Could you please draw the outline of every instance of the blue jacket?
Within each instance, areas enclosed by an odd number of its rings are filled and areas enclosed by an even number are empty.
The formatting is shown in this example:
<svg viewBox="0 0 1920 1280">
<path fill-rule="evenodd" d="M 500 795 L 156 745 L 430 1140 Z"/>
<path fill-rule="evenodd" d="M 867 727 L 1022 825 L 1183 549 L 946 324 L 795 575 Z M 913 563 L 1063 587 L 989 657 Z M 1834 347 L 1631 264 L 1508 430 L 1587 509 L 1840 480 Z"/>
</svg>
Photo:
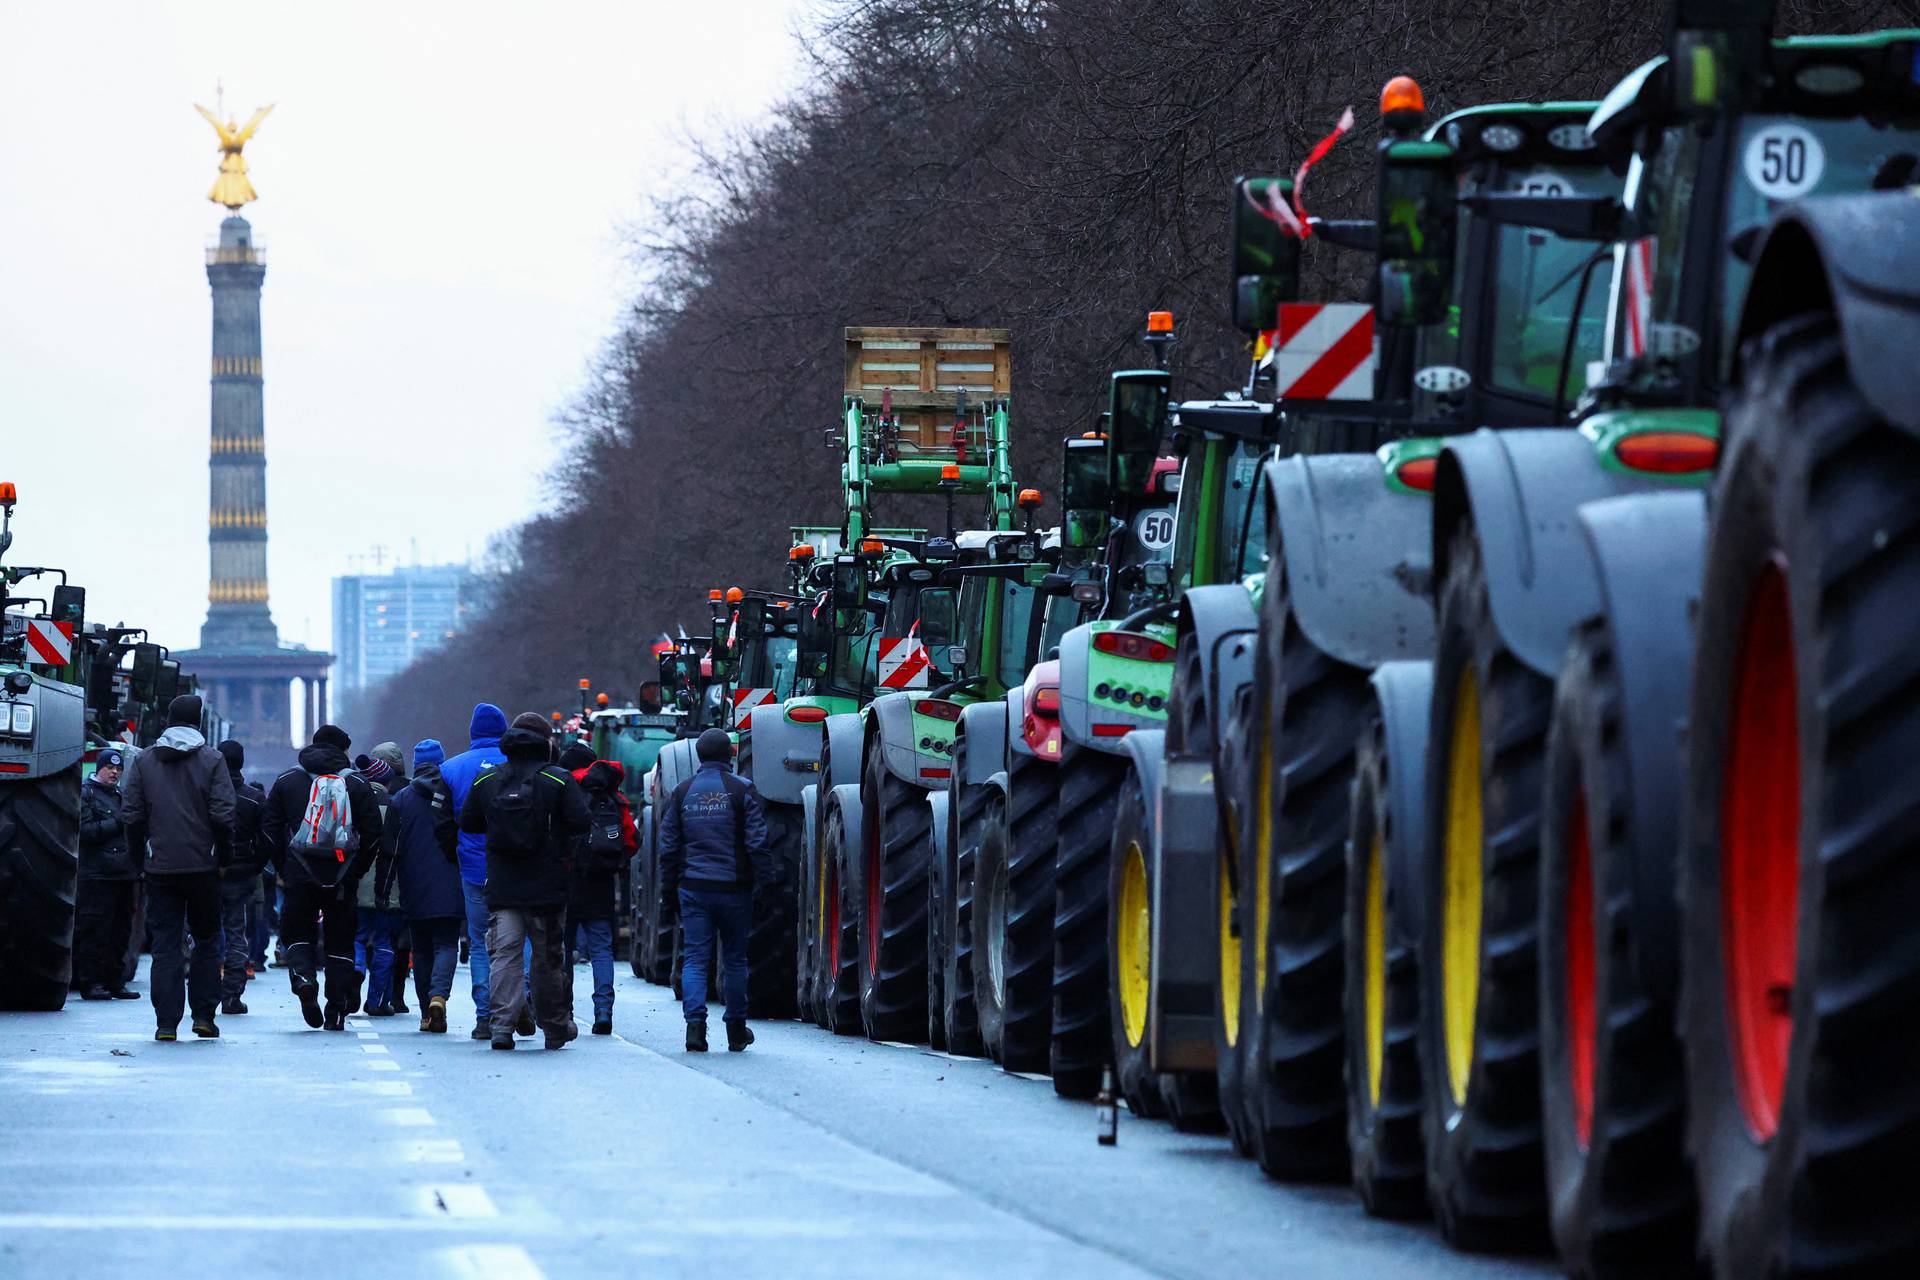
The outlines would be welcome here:
<svg viewBox="0 0 1920 1280">
<path fill-rule="evenodd" d="M 474 783 L 482 772 L 506 759 L 498 744 L 509 723 L 501 709 L 489 702 L 475 705 L 470 724 L 470 749 L 442 763 L 441 777 L 450 795 L 453 814 L 460 812 Z M 458 836 L 458 860 L 461 876 L 468 883 L 480 885 L 486 882 L 485 835 L 462 832 Z"/>
<path fill-rule="evenodd" d="M 680 887 L 717 892 L 751 891 L 757 881 L 771 885 L 780 878 L 772 864 L 765 822 L 757 792 L 750 781 L 735 776 L 726 761 L 703 762 L 695 774 L 677 787 L 666 804 L 659 836 L 662 884 L 670 895 Z"/>
<path fill-rule="evenodd" d="M 464 897 L 455 857 L 456 816 L 435 765 L 421 767 L 412 780 L 395 794 L 388 812 L 400 909 L 408 919 L 458 918 L 465 915 Z"/>
</svg>

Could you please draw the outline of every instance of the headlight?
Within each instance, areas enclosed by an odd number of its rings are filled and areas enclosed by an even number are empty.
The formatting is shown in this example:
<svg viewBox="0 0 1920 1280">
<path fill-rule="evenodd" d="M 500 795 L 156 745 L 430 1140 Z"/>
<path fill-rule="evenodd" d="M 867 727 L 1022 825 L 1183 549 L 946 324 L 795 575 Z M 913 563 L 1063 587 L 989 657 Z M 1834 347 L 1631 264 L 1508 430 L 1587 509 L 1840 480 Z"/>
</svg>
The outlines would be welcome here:
<svg viewBox="0 0 1920 1280">
<path fill-rule="evenodd" d="M 14 736 L 29 737 L 33 731 L 35 707 L 31 704 L 23 703 L 12 703 L 10 709 L 10 731 Z"/>
<path fill-rule="evenodd" d="M 1490 150 L 1503 153 L 1518 150 L 1525 140 L 1522 130 L 1513 124 L 1496 123 L 1485 126 L 1479 134 L 1479 142 Z"/>
</svg>

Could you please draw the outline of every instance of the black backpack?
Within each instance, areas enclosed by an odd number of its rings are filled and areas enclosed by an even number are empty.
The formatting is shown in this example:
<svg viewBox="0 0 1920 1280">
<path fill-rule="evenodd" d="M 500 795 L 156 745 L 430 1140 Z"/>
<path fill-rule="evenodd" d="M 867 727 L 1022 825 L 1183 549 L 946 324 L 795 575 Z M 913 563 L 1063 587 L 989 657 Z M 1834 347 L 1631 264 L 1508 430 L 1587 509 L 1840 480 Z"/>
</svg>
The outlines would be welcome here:
<svg viewBox="0 0 1920 1280">
<path fill-rule="evenodd" d="M 619 795 L 615 789 L 610 789 L 589 792 L 589 817 L 591 825 L 586 840 L 586 850 L 591 867 L 601 870 L 617 869 L 629 854 L 624 837 L 624 825 Z"/>
<path fill-rule="evenodd" d="M 542 769 L 509 766 L 492 775 L 498 778 L 485 803 L 487 853 L 521 857 L 537 856 L 543 851 L 550 827 L 550 800 L 541 781 Z"/>
</svg>

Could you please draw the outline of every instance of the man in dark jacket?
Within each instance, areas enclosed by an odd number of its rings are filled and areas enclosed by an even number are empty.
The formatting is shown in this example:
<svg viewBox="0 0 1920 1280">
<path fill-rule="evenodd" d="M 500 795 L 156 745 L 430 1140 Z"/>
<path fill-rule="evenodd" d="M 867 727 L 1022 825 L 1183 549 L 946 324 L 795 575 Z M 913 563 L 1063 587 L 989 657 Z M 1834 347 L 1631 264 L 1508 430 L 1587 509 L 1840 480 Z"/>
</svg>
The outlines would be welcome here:
<svg viewBox="0 0 1920 1280">
<path fill-rule="evenodd" d="M 309 1027 L 345 1030 L 345 1017 L 358 1006 L 358 976 L 354 964 L 355 904 L 359 882 L 377 855 L 382 832 L 381 815 L 370 784 L 349 770 L 349 736 L 337 726 L 323 725 L 314 731 L 311 744 L 298 752 L 298 766 L 281 774 L 269 789 L 260 829 L 266 855 L 274 861 L 286 889 L 281 924 L 292 988 Z M 323 937 L 325 952 L 325 1010 L 320 1004 L 313 945 Z M 338 799 L 344 795 L 344 813 Z"/>
<path fill-rule="evenodd" d="M 696 741 L 699 770 L 676 788 L 664 805 L 659 840 L 662 887 L 671 896 L 677 894 L 683 933 L 683 1008 L 687 1024 L 686 1049 L 691 1052 L 706 1052 L 707 996 L 713 937 L 719 935 L 726 1001 L 725 1020 L 729 1051 L 743 1051 L 754 1039 L 746 1023 L 749 937 L 752 921 L 752 896 L 756 881 L 773 891 L 779 876 L 772 864 L 763 813 L 754 785 L 732 773 L 732 743 L 724 730 L 708 729 Z"/>
<path fill-rule="evenodd" d="M 202 704 L 197 695 L 179 695 L 168 706 L 168 726 L 154 746 L 137 757 L 127 779 L 123 809 L 130 849 L 146 849 L 147 915 L 153 943 L 150 997 L 156 1013 L 156 1040 L 174 1041 L 184 1004 L 192 1006 L 192 1031 L 205 1039 L 219 1036 L 215 1018 L 222 937 L 219 871 L 231 864 L 236 799 L 226 762 L 201 733 Z M 194 939 L 191 965 L 183 963 L 186 935 Z"/>
<path fill-rule="evenodd" d="M 76 918 L 75 975 L 85 1000 L 138 999 L 138 995 L 125 987 L 123 963 L 129 940 L 139 873 L 131 854 L 123 818 L 119 782 L 126 758 L 118 748 L 100 751 L 94 774 L 83 784 L 81 796 L 80 857 Z"/>
<path fill-rule="evenodd" d="M 393 1017 L 391 975 L 395 957 L 394 939 L 399 925 L 391 904 L 392 883 L 391 804 L 394 793 L 405 785 L 406 779 L 393 768 L 390 759 L 361 754 L 354 761 L 355 771 L 371 786 L 381 813 L 382 836 L 371 874 L 362 878 L 357 889 L 356 910 L 355 965 L 366 982 L 364 1008 L 369 1017 Z"/>
<path fill-rule="evenodd" d="M 456 857 L 457 819 L 439 769 L 445 755 L 439 740 L 423 739 L 413 747 L 413 778 L 395 795 L 388 811 L 389 837 L 394 850 L 394 874 L 401 915 L 405 918 L 415 954 L 415 987 L 421 1011 L 420 1031 L 443 1034 L 447 1029 L 447 1005 L 457 965 L 458 940 L 465 923 L 464 897 Z"/>
<path fill-rule="evenodd" d="M 463 882 L 464 910 L 470 947 L 470 981 L 477 1022 L 471 1034 L 474 1039 L 490 1039 L 490 968 L 487 950 L 488 912 L 485 891 L 485 843 L 481 836 L 462 831 L 457 838 L 458 860 Z M 499 764 L 504 758 L 499 743 L 508 723 L 504 714 L 495 704 L 483 702 L 474 706 L 470 721 L 470 749 L 444 761 L 440 772 L 456 816 L 460 813 L 472 787 L 482 772 Z"/>
<path fill-rule="evenodd" d="M 264 789 L 243 780 L 244 745 L 229 738 L 216 747 L 226 765 L 235 793 L 235 813 L 232 863 L 220 872 L 224 947 L 221 1012 L 232 1016 L 249 1012 L 241 998 L 248 981 L 251 956 L 250 917 L 261 891 L 260 875 L 264 859 L 258 847 L 260 820 L 265 801 Z"/>
<path fill-rule="evenodd" d="M 616 761 L 597 760 L 573 771 L 573 777 L 584 788 L 591 826 L 575 858 L 568 909 L 569 942 L 576 929 L 581 936 L 578 946 L 589 956 L 594 977 L 592 1034 L 611 1035 L 614 998 L 613 928 L 616 905 L 616 874 L 637 848 L 637 835 L 628 798 L 621 792 L 624 770 Z"/>
<path fill-rule="evenodd" d="M 563 938 L 573 845 L 590 827 L 583 789 L 554 764 L 548 721 L 531 711 L 518 716 L 500 740 L 505 762 L 479 775 L 460 811 L 460 831 L 484 837 L 493 1013 L 491 1047 L 512 1050 L 514 1025 L 520 1018 L 528 995 L 523 949 L 530 941 L 534 1014 L 550 1049 L 559 1049 L 578 1036 L 570 1006 Z"/>
</svg>

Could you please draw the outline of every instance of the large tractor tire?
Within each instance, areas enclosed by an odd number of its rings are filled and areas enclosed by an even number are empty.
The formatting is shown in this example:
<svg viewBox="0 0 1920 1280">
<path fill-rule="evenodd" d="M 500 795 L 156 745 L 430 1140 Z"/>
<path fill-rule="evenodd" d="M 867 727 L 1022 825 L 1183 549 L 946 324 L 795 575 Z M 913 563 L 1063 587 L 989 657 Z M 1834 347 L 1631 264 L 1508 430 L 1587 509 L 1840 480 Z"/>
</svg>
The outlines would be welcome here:
<svg viewBox="0 0 1920 1280">
<path fill-rule="evenodd" d="M 1010 776 L 1007 821 L 984 828 L 974 884 L 974 987 L 980 1034 L 987 1053 L 1007 1071 L 1041 1073 L 1049 1070 L 1055 892 L 1057 765 L 1016 754 Z"/>
<path fill-rule="evenodd" d="M 1427 765 L 1428 832 L 1422 868 L 1421 1041 L 1429 1196 L 1443 1235 L 1461 1248 L 1504 1252 L 1541 1247 L 1546 1241 L 1537 1021 L 1538 841 L 1542 767 L 1553 686 L 1505 647 L 1494 624 L 1477 533 L 1468 522 L 1454 536 L 1448 571 L 1438 591 L 1438 637 Z"/>
<path fill-rule="evenodd" d="M 1392 762 L 1380 718 L 1374 715 L 1358 746 L 1352 796 L 1345 885 L 1345 1022 L 1347 1128 L 1351 1181 L 1368 1212 L 1381 1217 L 1416 1218 L 1428 1213 L 1422 1128 L 1421 1067 L 1418 1048 L 1419 998 L 1417 941 L 1420 916 L 1415 868 L 1418 850 L 1406 847 L 1417 834 L 1396 832 L 1390 808 Z"/>
<path fill-rule="evenodd" d="M 0 783 L 0 1009 L 19 1011 L 59 1011 L 64 1005 L 72 978 L 74 915 L 78 862 L 80 768 L 77 764 L 55 775 L 25 781 Z"/>
<path fill-rule="evenodd" d="M 849 847 L 844 820 L 837 803 L 829 807 L 822 829 L 825 866 L 823 932 L 818 950 L 819 966 L 816 984 L 819 1026 L 840 1035 L 857 1035 L 863 1031 L 860 1014 L 858 905 L 860 901 L 860 851 Z"/>
<path fill-rule="evenodd" d="M 816 914 L 819 889 L 816 881 L 817 857 L 814 847 L 815 833 L 808 830 L 803 820 L 801 849 L 793 887 L 796 926 L 794 932 L 795 1016 L 802 1021 L 815 1021 L 817 1017 L 813 939 L 819 934 L 819 924 Z"/>
<path fill-rule="evenodd" d="M 1253 792 L 1240 807 L 1250 816 L 1250 838 L 1240 842 L 1239 883 L 1245 887 L 1240 934 L 1240 1114 L 1252 1152 L 1265 1173 L 1283 1179 L 1334 1178 L 1348 1172 L 1344 1075 L 1344 943 L 1346 856 L 1356 745 L 1374 702 L 1366 670 L 1333 660 L 1301 633 L 1282 586 L 1269 588 L 1255 681 L 1256 747 L 1250 778 Z"/>
<path fill-rule="evenodd" d="M 974 891 L 979 847 L 987 825 L 1005 825 L 1005 797 L 997 787 L 986 785 L 958 788 L 954 794 L 958 810 L 954 824 L 955 837 L 946 853 L 938 901 L 939 919 L 937 955 L 930 955 L 930 965 L 939 965 L 938 1003 L 930 1012 L 930 1025 L 938 1019 L 945 1049 L 952 1054 L 975 1056 L 983 1054 L 974 984 Z"/>
<path fill-rule="evenodd" d="M 1685 1087 L 1681 1048 L 1673 1026 L 1673 991 L 1653 975 L 1671 973 L 1677 942 L 1671 902 L 1678 815 L 1649 813 L 1634 784 L 1626 747 L 1630 716 L 1660 716 L 1671 751 L 1666 768 L 1682 769 L 1676 725 L 1679 706 L 1630 706 L 1621 684 L 1610 628 L 1598 617 L 1577 629 L 1557 686 L 1545 761 L 1540 868 L 1541 953 L 1539 971 L 1542 1103 L 1550 1224 L 1563 1263 L 1572 1274 L 1597 1278 L 1693 1274 L 1694 1197 L 1683 1151 Z M 1690 636 L 1672 635 L 1675 664 L 1689 661 Z"/>
<path fill-rule="evenodd" d="M 860 1013 L 867 1037 L 879 1041 L 918 1042 L 926 1036 L 928 878 L 933 856 L 932 814 L 926 791 L 896 777 L 883 763 L 881 744 L 870 743 L 862 791 L 865 831 L 860 928 Z"/>
<path fill-rule="evenodd" d="M 1071 1098 L 1091 1098 L 1097 1093 L 1110 1049 L 1107 955 L 1109 870 L 1118 787 L 1126 768 L 1125 758 L 1089 749 L 1068 747 L 1059 767 L 1057 843 L 1054 876 L 1052 1004 L 1050 1067 L 1056 1094 Z"/>
<path fill-rule="evenodd" d="M 801 811 L 793 805 L 763 804 L 769 851 L 779 878 L 775 883 L 755 887 L 753 925 L 749 943 L 749 1016 L 758 1019 L 787 1019 L 795 1016 L 795 969 L 796 897 L 792 887 L 800 868 L 803 838 Z"/>
<path fill-rule="evenodd" d="M 1726 450 L 1713 492 L 1690 718 L 1689 802 L 1682 848 L 1682 1021 L 1689 1088 L 1688 1142 L 1700 1197 L 1700 1252 L 1719 1275 L 1920 1275 L 1920 1216 L 1914 1213 L 1915 1168 L 1920 1165 L 1920 799 L 1914 780 L 1920 732 L 1920 443 L 1881 420 L 1856 388 L 1831 317 L 1814 313 L 1783 322 L 1746 349 L 1744 380 L 1728 414 Z"/>
</svg>

